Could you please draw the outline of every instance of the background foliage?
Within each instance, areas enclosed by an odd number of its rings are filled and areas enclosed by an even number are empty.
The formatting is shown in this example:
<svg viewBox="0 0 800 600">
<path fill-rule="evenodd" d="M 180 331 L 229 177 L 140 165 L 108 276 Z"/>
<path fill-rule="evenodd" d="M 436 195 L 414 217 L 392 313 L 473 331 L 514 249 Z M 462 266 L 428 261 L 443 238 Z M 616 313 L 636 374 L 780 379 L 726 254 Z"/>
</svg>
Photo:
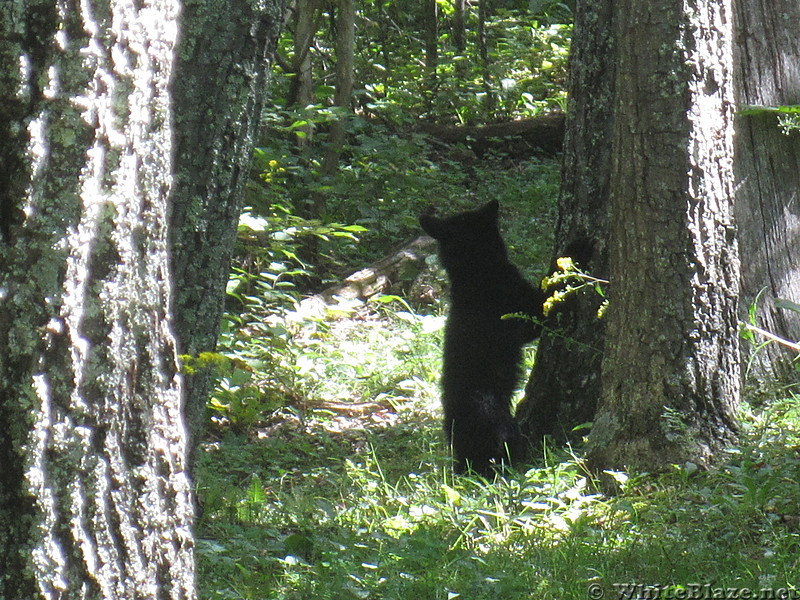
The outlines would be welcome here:
<svg viewBox="0 0 800 600">
<path fill-rule="evenodd" d="M 704 473 L 686 464 L 663 476 L 616 474 L 616 496 L 605 496 L 583 468 L 580 451 L 544 448 L 541 460 L 526 472 L 509 473 L 493 482 L 452 476 L 439 424 L 438 376 L 445 306 L 436 292 L 426 305 L 410 297 L 386 296 L 311 315 L 298 310 L 297 300 L 378 259 L 419 234 L 418 215 L 432 205 L 450 213 L 496 197 L 502 205 L 502 227 L 514 261 L 532 281 L 544 275 L 548 265 L 559 177 L 557 160 L 542 156 L 475 155 L 468 148 L 448 147 L 425 135 L 420 123 L 473 124 L 528 117 L 562 108 L 571 16 L 569 4 L 540 0 L 521 3 L 495 1 L 482 17 L 486 52 L 482 54 L 478 6 L 467 8 L 464 49 L 458 49 L 455 4 L 439 0 L 435 69 L 426 53 L 426 3 L 366 1 L 356 11 L 352 105 L 334 105 L 338 3 L 314 3 L 315 28 L 308 52 L 314 84 L 311 103 L 293 103 L 296 20 L 290 14 L 272 84 L 272 103 L 265 116 L 262 143 L 255 153 L 218 354 L 189 360 L 186 367 L 212 369 L 219 381 L 209 405 L 210 428 L 198 472 L 198 491 L 203 510 L 197 526 L 201 597 L 209 599 L 506 598 L 566 599 L 620 595 L 617 584 L 663 585 L 663 593 L 678 593 L 692 584 L 797 590 L 800 573 L 800 523 L 797 517 L 797 483 L 800 478 L 800 419 L 796 397 L 743 413 L 746 435 L 720 471 Z M 344 143 L 334 143 L 336 123 L 345 125 Z"/>
</svg>

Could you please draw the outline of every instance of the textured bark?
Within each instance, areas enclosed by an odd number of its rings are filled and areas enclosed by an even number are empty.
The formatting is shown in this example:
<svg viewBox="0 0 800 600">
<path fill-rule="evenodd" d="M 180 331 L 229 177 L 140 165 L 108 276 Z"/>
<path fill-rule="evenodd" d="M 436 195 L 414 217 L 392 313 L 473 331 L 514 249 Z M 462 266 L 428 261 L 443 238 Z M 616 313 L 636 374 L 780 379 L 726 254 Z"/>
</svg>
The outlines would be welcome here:
<svg viewBox="0 0 800 600">
<path fill-rule="evenodd" d="M 496 101 L 492 88 L 491 82 L 489 42 L 488 41 L 487 22 L 492 15 L 493 7 L 491 0 L 480 0 L 478 4 L 477 45 L 478 57 L 482 78 L 483 91 L 485 92 L 484 103 L 486 114 L 492 114 Z"/>
<path fill-rule="evenodd" d="M 704 463 L 734 435 L 740 381 L 737 328 L 738 262 L 733 223 L 733 111 L 730 1 L 617 0 L 614 7 L 617 30 L 616 112 L 611 190 L 610 253 L 611 298 L 602 371 L 603 395 L 590 437 L 589 463 L 596 470 L 622 468 L 653 470 L 688 460 Z"/>
<path fill-rule="evenodd" d="M 739 228 L 742 263 L 741 311 L 745 314 L 748 307 L 763 290 L 758 312 L 759 326 L 786 339 L 800 342 L 800 313 L 778 308 L 773 304 L 776 297 L 800 302 L 800 134 L 783 135 L 774 115 L 738 116 L 737 124 L 735 172 L 737 181 L 736 216 Z M 737 42 L 735 46 L 737 101 L 740 105 L 783 105 L 800 103 L 800 4 L 794 0 L 737 0 L 736 7 Z M 800 383 L 800 376 L 790 363 L 796 354 L 777 344 L 771 344 L 753 357 L 750 373 L 760 392 L 771 386 Z"/>
<path fill-rule="evenodd" d="M 34 600 L 38 598 L 193 598 L 192 505 L 185 458 L 186 440 L 180 409 L 182 388 L 172 327 L 166 222 L 172 151 L 168 86 L 172 68 L 178 0 L 56 2 L 52 0 L 10 0 L 0 7 L 0 101 L 8 137 L 3 139 L 0 189 L 5 224 L 0 254 L 0 598 Z"/>
<path fill-rule="evenodd" d="M 176 134 L 175 177 L 171 198 L 171 252 L 176 294 L 175 298 L 176 330 L 181 354 L 196 355 L 216 348 L 239 215 L 255 136 L 267 87 L 268 68 L 280 28 L 284 8 L 282 0 L 185 0 L 180 20 L 181 38 L 173 84 Z M 210 374 L 201 372 L 186 379 L 186 410 L 190 433 L 190 466 L 202 427 L 210 386 Z"/>
<path fill-rule="evenodd" d="M 438 55 L 439 33 L 438 12 L 437 0 L 425 0 L 423 9 L 424 11 L 424 21 L 425 29 L 424 33 L 425 47 L 425 65 L 426 75 L 428 82 L 428 89 L 431 93 L 435 92 L 437 84 L 437 75 L 439 58 Z"/>
<path fill-rule="evenodd" d="M 453 24 L 453 40 L 455 51 L 458 56 L 466 56 L 466 22 L 467 4 L 466 0 L 453 0 L 454 9 Z"/>
<path fill-rule="evenodd" d="M 452 31 L 452 37 L 456 56 L 463 58 L 455 62 L 455 71 L 457 86 L 466 79 L 466 74 L 468 70 L 468 63 L 462 59 L 467 57 L 467 35 L 466 31 L 467 11 L 467 0 L 453 0 L 454 9 Z"/>
<path fill-rule="evenodd" d="M 576 5 L 575 24 L 570 61 L 569 102 L 562 169 L 562 183 L 553 259 L 569 255 L 574 257 L 583 270 L 603 279 L 608 277 L 607 247 L 611 145 L 614 121 L 614 44 L 612 34 L 612 0 L 587 0 Z M 526 395 L 517 412 L 523 431 L 536 444 L 545 433 L 561 440 L 570 438 L 574 426 L 593 420 L 601 389 L 600 367 L 604 344 L 605 320 L 598 319 L 597 314 L 602 298 L 592 291 L 570 297 L 558 307 L 552 323 L 544 330 L 539 344 L 536 363 L 526 389 Z"/>
</svg>

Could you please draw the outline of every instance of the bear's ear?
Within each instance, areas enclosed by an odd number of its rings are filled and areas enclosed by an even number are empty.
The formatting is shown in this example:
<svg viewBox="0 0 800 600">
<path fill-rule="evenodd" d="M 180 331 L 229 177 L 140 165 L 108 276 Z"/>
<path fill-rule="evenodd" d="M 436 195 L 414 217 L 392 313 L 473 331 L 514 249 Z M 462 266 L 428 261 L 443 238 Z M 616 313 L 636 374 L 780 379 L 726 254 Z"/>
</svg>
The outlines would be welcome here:
<svg viewBox="0 0 800 600">
<path fill-rule="evenodd" d="M 440 219 L 428 213 L 419 216 L 419 222 L 422 228 L 427 234 L 436 239 L 439 239 L 443 234 L 443 227 Z"/>
<path fill-rule="evenodd" d="M 477 212 L 480 215 L 488 219 L 497 220 L 499 213 L 499 202 L 495 199 L 490 201 L 478 209 Z"/>
</svg>

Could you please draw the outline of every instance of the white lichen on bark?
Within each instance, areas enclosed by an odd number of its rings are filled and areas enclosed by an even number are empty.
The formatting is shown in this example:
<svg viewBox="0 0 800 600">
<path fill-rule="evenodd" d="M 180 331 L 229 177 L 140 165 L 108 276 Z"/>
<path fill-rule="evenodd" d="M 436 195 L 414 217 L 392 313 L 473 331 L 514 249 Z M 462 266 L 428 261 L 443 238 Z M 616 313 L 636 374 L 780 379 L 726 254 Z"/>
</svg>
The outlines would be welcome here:
<svg viewBox="0 0 800 600">
<path fill-rule="evenodd" d="M 169 84 L 177 32 L 178 0 L 82 0 L 78 3 L 57 0 L 57 27 L 53 34 L 54 61 L 48 70 L 41 111 L 29 123 L 31 183 L 24 212 L 30 232 L 41 226 L 41 215 L 55 213 L 71 202 L 77 218 L 66 229 L 51 260 L 67 259 L 59 268 L 64 281 L 60 298 L 47 299 L 56 313 L 42 332 L 44 350 L 37 359 L 32 383 L 35 423 L 26 451 L 29 458 L 26 476 L 38 506 L 38 534 L 31 560 L 37 586 L 42 598 L 194 598 L 191 493 L 185 461 L 185 432 L 181 413 L 182 387 L 171 320 L 171 296 L 167 246 L 167 200 L 171 182 L 172 141 Z M 83 159 L 74 168 L 76 198 L 54 197 L 52 166 L 68 147 Z"/>
<path fill-rule="evenodd" d="M 738 325 L 739 263 L 734 221 L 734 118 L 735 106 L 733 82 L 732 9 L 730 0 L 711 2 L 692 0 L 687 2 L 686 13 L 693 16 L 691 49 L 686 58 L 693 70 L 688 82 L 690 98 L 689 122 L 690 130 L 688 153 L 689 163 L 688 196 L 691 203 L 687 212 L 689 229 L 697 233 L 693 237 L 695 263 L 692 273 L 692 305 L 695 309 L 696 329 L 692 331 L 692 363 L 686 373 L 703 381 L 691 383 L 700 396 L 716 394 L 730 421 L 734 421 L 740 390 L 740 372 L 738 351 L 731 352 L 731 346 L 738 348 Z"/>
</svg>

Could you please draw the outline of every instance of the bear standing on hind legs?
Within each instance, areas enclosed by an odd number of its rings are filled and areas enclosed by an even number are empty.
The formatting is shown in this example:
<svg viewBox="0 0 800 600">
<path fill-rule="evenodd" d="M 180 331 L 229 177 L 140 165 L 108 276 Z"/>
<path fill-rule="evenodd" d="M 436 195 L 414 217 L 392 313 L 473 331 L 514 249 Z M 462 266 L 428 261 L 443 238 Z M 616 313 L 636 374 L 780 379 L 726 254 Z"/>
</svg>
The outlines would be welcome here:
<svg viewBox="0 0 800 600">
<path fill-rule="evenodd" d="M 498 229 L 498 201 L 492 201 L 481 207 L 445 219 L 427 214 L 420 217 L 421 227 L 438 242 L 440 260 L 448 275 L 450 286 L 451 305 L 445 329 L 442 382 L 443 396 L 444 430 L 453 452 L 456 471 L 462 472 L 469 468 L 484 476 L 491 475 L 492 466 L 520 457 L 524 449 L 522 437 L 510 410 L 510 402 L 518 381 L 522 346 L 539 336 L 541 326 L 527 319 L 501 318 L 508 313 L 524 313 L 541 322 L 545 294 L 528 283 L 508 260 L 506 248 Z"/>
</svg>

